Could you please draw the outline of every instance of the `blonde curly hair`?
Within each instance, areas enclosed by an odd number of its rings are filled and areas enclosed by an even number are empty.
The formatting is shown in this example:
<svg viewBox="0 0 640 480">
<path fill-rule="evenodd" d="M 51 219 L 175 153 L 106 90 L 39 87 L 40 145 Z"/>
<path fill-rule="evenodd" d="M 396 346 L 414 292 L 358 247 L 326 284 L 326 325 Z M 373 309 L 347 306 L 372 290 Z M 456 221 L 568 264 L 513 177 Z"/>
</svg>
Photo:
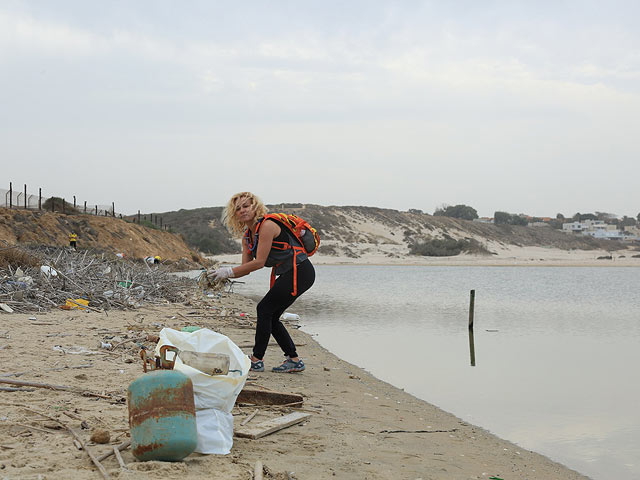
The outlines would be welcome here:
<svg viewBox="0 0 640 480">
<path fill-rule="evenodd" d="M 231 234 L 237 237 L 242 237 L 246 228 L 245 225 L 238 220 L 235 214 L 236 208 L 239 202 L 245 199 L 249 199 L 254 210 L 255 218 L 261 218 L 266 214 L 268 210 L 262 202 L 259 197 L 250 192 L 241 192 L 232 196 L 223 210 L 222 215 L 222 221 Z"/>
</svg>

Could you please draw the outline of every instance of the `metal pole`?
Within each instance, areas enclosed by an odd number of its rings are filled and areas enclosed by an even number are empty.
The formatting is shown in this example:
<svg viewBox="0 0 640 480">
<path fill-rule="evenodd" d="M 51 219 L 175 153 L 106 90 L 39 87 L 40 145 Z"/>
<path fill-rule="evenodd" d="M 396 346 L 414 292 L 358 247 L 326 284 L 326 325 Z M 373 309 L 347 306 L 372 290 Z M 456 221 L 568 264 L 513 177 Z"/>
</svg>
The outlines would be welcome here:
<svg viewBox="0 0 640 480">
<path fill-rule="evenodd" d="M 74 209 L 76 209 L 76 197 L 75 195 L 73 196 L 74 202 Z"/>
<path fill-rule="evenodd" d="M 138 224 L 140 224 L 140 210 L 138 210 Z"/>
<path fill-rule="evenodd" d="M 115 217 L 115 204 L 116 203 L 112 202 L 112 216 Z"/>
<path fill-rule="evenodd" d="M 24 205 L 25 211 L 27 208 L 27 186 L 28 185 L 24 184 Z"/>
<path fill-rule="evenodd" d="M 474 317 L 474 312 L 475 294 L 475 290 L 471 290 L 470 293 L 470 297 L 469 318 L 469 323 L 468 327 L 471 331 L 473 329 Z"/>
<path fill-rule="evenodd" d="M 66 202 L 63 196 L 62 201 L 62 212 L 64 215 L 65 211 L 65 204 Z"/>
<path fill-rule="evenodd" d="M 41 188 L 39 188 L 39 199 L 38 206 L 39 210 L 42 210 L 42 199 Z"/>
<path fill-rule="evenodd" d="M 87 207 L 87 203 L 88 202 L 84 201 L 84 212 L 86 215 Z"/>
<path fill-rule="evenodd" d="M 98 207 L 99 206 L 95 205 L 95 214 L 97 217 L 98 213 Z"/>
<path fill-rule="evenodd" d="M 10 182 L 9 195 L 9 207 L 11 210 L 12 206 L 12 182 Z"/>
</svg>

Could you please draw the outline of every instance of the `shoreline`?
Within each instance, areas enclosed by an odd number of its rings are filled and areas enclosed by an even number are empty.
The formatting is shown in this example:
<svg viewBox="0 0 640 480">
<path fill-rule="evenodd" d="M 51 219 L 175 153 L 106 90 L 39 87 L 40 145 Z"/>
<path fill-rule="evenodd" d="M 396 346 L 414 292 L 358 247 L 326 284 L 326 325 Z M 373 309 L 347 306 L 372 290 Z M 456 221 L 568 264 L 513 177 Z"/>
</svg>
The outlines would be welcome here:
<svg viewBox="0 0 640 480">
<path fill-rule="evenodd" d="M 312 257 L 312 262 L 316 265 L 359 265 L 382 266 L 421 266 L 508 267 L 512 266 L 523 267 L 640 267 L 640 250 L 623 249 L 612 252 L 597 250 L 563 250 L 555 248 L 535 247 L 520 247 L 510 246 L 501 248 L 496 255 L 479 255 L 461 254 L 457 256 L 443 257 L 428 257 L 411 255 L 402 251 L 387 253 L 379 251 L 363 253 L 360 257 L 356 258 L 342 256 L 331 256 L 318 253 Z M 237 265 L 241 263 L 241 254 L 225 254 L 205 257 L 218 262 Z"/>
<path fill-rule="evenodd" d="M 225 456 L 192 454 L 183 462 L 136 462 L 128 449 L 122 454 L 131 472 L 121 472 L 113 456 L 103 464 L 115 478 L 248 479 L 257 460 L 262 461 L 274 478 L 318 479 L 322 478 L 425 479 L 546 478 L 569 480 L 588 478 L 542 455 L 517 446 L 374 377 L 370 373 L 335 356 L 315 341 L 311 335 L 287 324 L 308 368 L 301 374 L 279 374 L 268 371 L 283 359 L 277 346 L 270 345 L 265 356 L 266 372 L 249 374 L 250 385 L 304 395 L 303 411 L 312 413 L 310 420 L 257 440 L 235 438 L 231 453 Z M 111 352 L 95 348 L 100 341 L 121 341 L 145 334 L 157 334 L 162 327 L 203 326 L 224 334 L 249 354 L 254 334 L 255 302 L 238 294 L 222 294 L 218 300 L 197 296 L 186 305 L 174 304 L 152 306 L 137 310 L 104 313 L 55 310 L 34 315 L 39 322 L 28 321 L 26 314 L 0 314 L 6 338 L 0 339 L 1 375 L 19 371 L 21 380 L 69 385 L 108 394 L 126 395 L 127 384 L 142 374 L 135 344 L 128 342 Z M 96 478 L 97 474 L 85 453 L 77 450 L 64 431 L 43 432 L 23 427 L 49 428 L 41 416 L 30 414 L 23 406 L 56 417 L 78 429 L 87 440 L 91 430 L 80 430 L 80 419 L 91 427 L 106 426 L 112 433 L 111 445 L 119 444 L 128 432 L 126 405 L 67 392 L 36 389 L 31 392 L 0 393 L 0 401 L 5 411 L 0 424 L 6 435 L 0 443 L 0 463 L 5 466 L 2 473 L 9 478 L 36 476 L 73 479 Z M 256 410 L 255 423 L 298 410 L 290 407 L 260 407 L 239 405 L 233 411 L 236 427 Z M 65 355 L 53 350 L 54 345 L 85 347 L 96 355 Z M 110 447 L 88 443 L 94 452 L 101 453 Z"/>
</svg>

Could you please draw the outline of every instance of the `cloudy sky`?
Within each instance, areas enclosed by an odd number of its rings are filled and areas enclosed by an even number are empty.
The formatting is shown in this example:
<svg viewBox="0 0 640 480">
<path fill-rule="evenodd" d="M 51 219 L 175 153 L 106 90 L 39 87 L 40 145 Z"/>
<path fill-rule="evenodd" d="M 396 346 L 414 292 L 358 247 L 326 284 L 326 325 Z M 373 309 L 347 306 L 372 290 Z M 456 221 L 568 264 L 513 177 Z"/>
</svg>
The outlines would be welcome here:
<svg viewBox="0 0 640 480">
<path fill-rule="evenodd" d="M 488 217 L 496 210 L 537 215 L 598 211 L 637 216 L 640 206 L 640 1 L 488 1 L 245 1 L 241 2 L 144 0 L 0 1 L 0 188 L 28 186 L 29 191 L 101 204 L 114 203 L 122 213 L 162 211 L 222 205 L 236 191 L 252 190 L 267 203 L 298 202 L 331 205 L 365 205 L 401 209 L 418 208 L 430 213 L 439 205 L 465 203 Z"/>
</svg>

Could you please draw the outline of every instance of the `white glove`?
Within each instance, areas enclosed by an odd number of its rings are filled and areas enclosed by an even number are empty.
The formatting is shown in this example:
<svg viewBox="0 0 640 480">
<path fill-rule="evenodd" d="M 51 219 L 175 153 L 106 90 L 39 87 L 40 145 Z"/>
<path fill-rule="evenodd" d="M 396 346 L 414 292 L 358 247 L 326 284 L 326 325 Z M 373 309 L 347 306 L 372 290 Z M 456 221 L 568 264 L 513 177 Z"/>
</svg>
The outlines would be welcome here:
<svg viewBox="0 0 640 480">
<path fill-rule="evenodd" d="M 207 277 L 210 281 L 223 280 L 229 278 L 233 278 L 234 275 L 232 267 L 220 267 L 220 268 L 208 271 L 207 273 Z"/>
</svg>

